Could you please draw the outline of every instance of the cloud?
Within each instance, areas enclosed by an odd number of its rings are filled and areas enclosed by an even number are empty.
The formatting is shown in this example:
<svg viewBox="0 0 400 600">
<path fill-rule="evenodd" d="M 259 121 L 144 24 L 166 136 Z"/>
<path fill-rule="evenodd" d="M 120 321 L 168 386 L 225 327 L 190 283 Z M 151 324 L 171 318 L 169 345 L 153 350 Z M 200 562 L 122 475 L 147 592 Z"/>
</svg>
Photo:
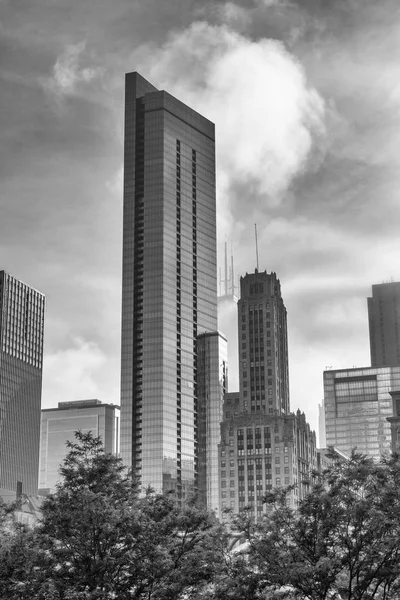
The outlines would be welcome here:
<svg viewBox="0 0 400 600">
<path fill-rule="evenodd" d="M 85 340 L 76 336 L 68 349 L 59 350 L 45 355 L 44 362 L 43 403 L 44 407 L 56 406 L 57 402 L 88 398 L 96 398 L 103 393 L 99 383 L 100 374 L 107 362 L 106 356 L 96 343 Z"/>
<path fill-rule="evenodd" d="M 212 26 L 204 22 L 196 22 L 185 30 L 171 34 L 162 47 L 140 48 L 137 55 L 140 60 L 139 70 L 159 87 L 166 89 L 217 123 L 217 144 L 219 193 L 226 224 L 249 212 L 243 197 L 235 197 L 236 186 L 248 186 L 259 199 L 261 206 L 273 206 L 280 203 L 294 178 L 308 166 L 314 152 L 323 146 L 325 105 L 317 91 L 308 85 L 304 69 L 279 41 L 267 39 L 252 41 L 224 26 Z M 226 211 L 230 209 L 232 213 L 227 220 Z M 229 208 L 226 200 L 230 196 Z"/>
<path fill-rule="evenodd" d="M 57 59 L 54 65 L 52 76 L 47 81 L 47 87 L 53 92 L 58 95 L 74 95 L 77 91 L 79 84 L 86 84 L 92 81 L 102 73 L 102 69 L 98 67 L 81 67 L 82 57 L 84 54 L 86 45 L 84 41 L 74 45 L 67 45 L 62 53 Z"/>
</svg>

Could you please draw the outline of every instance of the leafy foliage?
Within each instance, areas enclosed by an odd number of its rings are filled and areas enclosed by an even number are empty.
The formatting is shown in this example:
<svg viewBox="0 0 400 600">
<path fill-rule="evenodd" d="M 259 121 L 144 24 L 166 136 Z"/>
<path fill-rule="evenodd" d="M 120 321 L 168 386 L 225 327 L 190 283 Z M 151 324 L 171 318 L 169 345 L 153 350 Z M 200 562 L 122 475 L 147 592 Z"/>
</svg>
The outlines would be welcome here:
<svg viewBox="0 0 400 600">
<path fill-rule="evenodd" d="M 149 489 L 144 495 L 139 494 L 137 484 L 118 458 L 105 452 L 99 439 L 88 433 L 78 432 L 76 441 L 69 444 L 69 452 L 61 468 L 62 480 L 54 494 L 43 503 L 43 518 L 34 529 L 16 523 L 12 507 L 0 504 L 0 598 L 46 600 L 256 600 L 397 600 L 400 596 L 400 461 L 398 456 L 384 458 L 379 465 L 362 455 L 353 454 L 349 462 L 333 462 L 294 511 L 286 502 L 287 490 L 279 489 L 266 495 L 267 513 L 262 521 L 256 524 L 246 511 L 233 519 L 233 532 L 218 524 L 213 515 L 199 508 L 194 499 L 182 506 L 178 505 L 172 495 L 159 495 Z"/>
<path fill-rule="evenodd" d="M 33 531 L 21 530 L 29 556 L 24 574 L 15 569 L 4 578 L 5 594 L 0 597 L 11 598 L 34 598 L 38 600 L 98 600 L 103 599 L 164 600 L 177 599 L 208 583 L 212 578 L 218 562 L 213 541 L 219 534 L 220 528 L 211 514 L 198 508 L 193 500 L 182 507 L 178 506 L 173 497 L 160 495 L 148 490 L 144 497 L 139 496 L 137 485 L 118 458 L 105 452 L 99 439 L 88 433 L 77 432 L 77 441 L 69 444 L 69 452 L 61 468 L 63 479 L 54 495 L 48 497 L 43 504 L 43 519 Z M 12 539 L 12 555 L 16 557 L 18 536 L 13 530 Z"/>
<path fill-rule="evenodd" d="M 338 598 L 349 600 L 386 600 L 398 598 L 400 555 L 400 463 L 398 456 L 385 459 L 379 464 L 364 456 L 353 453 L 349 462 L 335 462 L 323 475 L 310 492 L 300 503 L 296 511 L 287 506 L 285 490 L 277 490 L 266 497 L 269 513 L 261 524 L 256 527 L 249 542 L 248 563 L 258 577 L 258 589 L 263 590 L 268 598 L 288 596 L 304 599 L 319 600 Z"/>
</svg>

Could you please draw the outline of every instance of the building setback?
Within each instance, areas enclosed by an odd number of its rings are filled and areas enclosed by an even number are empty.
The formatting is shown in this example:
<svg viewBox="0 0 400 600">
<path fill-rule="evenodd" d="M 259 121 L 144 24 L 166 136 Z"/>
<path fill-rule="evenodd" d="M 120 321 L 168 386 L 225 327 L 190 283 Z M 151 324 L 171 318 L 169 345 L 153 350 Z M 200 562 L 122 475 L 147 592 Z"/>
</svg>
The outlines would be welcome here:
<svg viewBox="0 0 400 600">
<path fill-rule="evenodd" d="M 45 300 L 44 295 L 15 278 L 3 270 L 0 274 L 0 450 L 0 495 L 5 499 L 14 499 L 17 491 L 32 495 L 37 494 L 40 430 L 43 351 Z"/>
<path fill-rule="evenodd" d="M 306 421 L 305 415 L 299 412 L 290 414 L 288 362 L 287 317 L 281 293 L 280 283 L 275 273 L 257 272 L 241 278 L 241 298 L 238 303 L 240 391 L 226 394 L 221 425 L 221 442 L 219 446 L 220 490 L 220 517 L 225 518 L 224 508 L 232 509 L 235 514 L 247 508 L 256 520 L 264 513 L 263 499 L 265 492 L 279 486 L 296 485 L 289 498 L 292 507 L 308 490 L 311 471 L 316 467 L 316 437 Z"/>
<path fill-rule="evenodd" d="M 368 306 L 369 330 L 371 362 L 371 366 L 375 367 L 392 366 L 400 366 L 400 282 L 392 282 L 372 286 L 372 297 L 367 298 Z"/>
<path fill-rule="evenodd" d="M 110 453 L 119 454 L 119 407 L 112 404 L 104 404 L 99 400 L 93 399 L 68 402 L 59 402 L 57 408 L 43 409 L 41 415 L 40 457 L 39 478 L 39 493 L 45 493 L 54 492 L 56 484 L 60 480 L 59 473 L 59 468 L 68 451 L 66 444 L 68 440 L 74 443 L 75 439 L 74 433 L 79 430 L 83 432 L 91 431 L 94 437 L 100 436 L 105 450 Z"/>
<path fill-rule="evenodd" d="M 391 452 L 391 436 L 390 425 L 386 418 L 392 416 L 392 398 L 389 391 L 400 389 L 400 366 L 398 367 L 383 367 L 377 368 L 369 367 L 353 369 L 329 370 L 324 372 L 324 393 L 326 436 L 326 446 L 334 446 L 349 455 L 354 447 L 359 452 L 367 454 L 378 460 L 384 452 Z"/>
<path fill-rule="evenodd" d="M 121 455 L 125 463 L 133 468 L 140 478 L 143 487 L 150 485 L 158 491 L 177 490 L 179 498 L 195 491 L 198 483 L 197 382 L 197 335 L 217 328 L 216 222 L 215 182 L 215 137 L 212 123 L 166 92 L 158 90 L 137 73 L 130 73 L 126 75 L 125 116 L 123 262 L 122 305 L 121 408 Z"/>
</svg>

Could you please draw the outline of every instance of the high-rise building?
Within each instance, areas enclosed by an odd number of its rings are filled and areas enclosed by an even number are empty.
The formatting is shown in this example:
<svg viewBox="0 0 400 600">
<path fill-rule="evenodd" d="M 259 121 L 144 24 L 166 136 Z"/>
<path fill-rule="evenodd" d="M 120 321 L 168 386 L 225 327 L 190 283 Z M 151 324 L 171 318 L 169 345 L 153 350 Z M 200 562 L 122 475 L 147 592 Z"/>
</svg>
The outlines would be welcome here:
<svg viewBox="0 0 400 600">
<path fill-rule="evenodd" d="M 43 349 L 45 299 L 44 295 L 15 278 L 3 270 L 0 274 L 0 496 L 6 499 L 14 499 L 17 491 L 32 495 L 37 495 L 40 431 Z"/>
<path fill-rule="evenodd" d="M 372 297 L 367 298 L 368 306 L 369 330 L 370 342 L 371 364 L 373 367 L 396 366 L 400 366 L 400 282 L 391 282 L 372 286 Z"/>
<path fill-rule="evenodd" d="M 59 472 L 60 465 L 68 452 L 67 441 L 75 442 L 75 432 L 79 430 L 83 432 L 92 432 L 93 436 L 101 438 L 104 448 L 108 453 L 119 454 L 119 407 L 112 404 L 103 404 L 100 400 L 94 399 L 67 402 L 59 402 L 57 408 L 43 409 L 41 415 L 40 454 L 39 481 L 39 493 L 54 492 L 57 483 L 60 479 Z"/>
<path fill-rule="evenodd" d="M 126 75 L 125 121 L 122 323 L 121 406 L 121 455 L 125 463 L 135 469 L 143 487 L 150 485 L 158 491 L 174 489 L 183 497 L 197 487 L 198 464 L 197 408 L 197 336 L 204 331 L 217 331 L 216 222 L 215 180 L 215 145 L 214 124 L 166 92 L 158 90 L 137 73 Z"/>
<path fill-rule="evenodd" d="M 230 266 L 228 270 L 228 265 L 227 242 L 225 244 L 224 277 L 220 275 L 218 305 L 218 329 L 227 337 L 228 347 L 229 383 L 231 388 L 237 389 L 239 385 L 238 358 L 237 312 L 238 288 L 235 284 L 235 280 L 233 254 L 231 254 Z"/>
<path fill-rule="evenodd" d="M 199 499 L 202 505 L 219 512 L 219 483 L 218 460 L 218 445 L 220 441 L 220 423 L 222 419 L 222 415 L 224 396 L 228 389 L 227 340 L 220 332 L 210 332 L 199 335 L 197 341 L 197 397 L 198 407 L 197 420 L 198 442 L 198 479 Z"/>
<path fill-rule="evenodd" d="M 241 295 L 238 306 L 239 368 L 239 380 L 244 402 L 244 408 L 253 411 L 264 411 L 270 414 L 288 414 L 290 409 L 289 397 L 287 321 L 287 316 L 281 293 L 280 282 L 275 273 L 260 272 L 256 269 L 255 273 L 248 274 L 240 279 L 241 289 Z"/>
<path fill-rule="evenodd" d="M 392 416 L 392 399 L 389 391 L 400 389 L 400 367 L 383 367 L 375 368 L 371 367 L 324 371 L 324 383 L 325 422 L 326 426 L 326 446 L 334 446 L 349 455 L 354 447 L 359 452 L 367 454 L 378 460 L 384 452 L 390 452 L 391 446 L 391 436 L 390 425 L 386 418 Z"/>
<path fill-rule="evenodd" d="M 266 492 L 274 487 L 294 485 L 289 500 L 292 506 L 308 492 L 312 471 L 317 467 L 316 436 L 306 421 L 304 413 L 290 413 L 289 394 L 287 326 L 286 312 L 281 293 L 280 283 L 275 273 L 256 272 L 241 278 L 241 298 L 238 304 L 240 391 L 226 394 L 221 425 L 221 441 L 219 446 L 220 504 L 220 517 L 226 518 L 225 507 L 237 514 L 246 508 L 255 519 L 260 518 L 265 509 L 263 498 Z"/>
</svg>

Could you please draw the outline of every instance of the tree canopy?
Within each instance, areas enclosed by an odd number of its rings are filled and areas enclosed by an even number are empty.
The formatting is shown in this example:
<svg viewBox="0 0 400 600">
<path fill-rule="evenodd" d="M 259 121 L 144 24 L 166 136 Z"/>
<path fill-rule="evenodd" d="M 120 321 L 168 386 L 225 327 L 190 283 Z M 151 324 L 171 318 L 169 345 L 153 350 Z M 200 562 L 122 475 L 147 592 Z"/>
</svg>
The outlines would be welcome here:
<svg viewBox="0 0 400 600">
<path fill-rule="evenodd" d="M 257 579 L 257 593 L 265 598 L 288 597 L 311 600 L 341 599 L 346 600 L 386 600 L 399 598 L 400 536 L 400 462 L 397 456 L 382 459 L 379 465 L 371 459 L 354 452 L 349 461 L 335 461 L 318 479 L 307 496 L 300 501 L 296 510 L 289 507 L 286 501 L 287 490 L 278 489 L 266 496 L 267 514 L 263 520 L 249 530 L 246 567 Z M 244 531 L 243 523 L 237 525 Z"/>
<path fill-rule="evenodd" d="M 400 596 L 400 462 L 398 456 L 386 457 L 378 465 L 367 457 L 354 453 L 348 462 L 334 460 L 329 468 L 316 478 L 309 494 L 293 509 L 287 503 L 287 490 L 281 488 L 265 495 L 267 510 L 262 520 L 256 523 L 244 512 L 233 518 L 230 529 L 217 523 L 214 515 L 198 507 L 194 498 L 180 506 L 172 494 L 160 495 L 149 489 L 145 494 L 139 493 L 138 485 L 119 458 L 105 452 L 100 440 L 89 433 L 78 432 L 60 469 L 62 479 L 55 492 L 43 501 L 43 517 L 34 528 L 19 524 L 13 517 L 14 506 L 0 505 L 0 598 L 46 600 L 269 600 L 276 598 L 304 600 L 397 600 Z"/>
<path fill-rule="evenodd" d="M 212 514 L 197 507 L 194 499 L 180 507 L 172 495 L 159 495 L 148 489 L 144 496 L 140 495 L 136 483 L 119 458 L 105 452 L 100 440 L 89 433 L 78 432 L 76 441 L 68 444 L 69 451 L 60 470 L 62 480 L 54 494 L 47 497 L 42 506 L 43 514 L 41 521 L 34 530 L 20 529 L 28 559 L 25 564 L 25 572 L 9 572 L 3 581 L 6 598 L 34 598 L 40 600 L 99 599 L 168 600 L 177 599 L 211 581 L 218 561 L 213 540 L 221 537 L 221 529 Z M 10 556 L 17 556 L 18 535 L 15 523 L 10 534 L 11 541 Z"/>
</svg>

